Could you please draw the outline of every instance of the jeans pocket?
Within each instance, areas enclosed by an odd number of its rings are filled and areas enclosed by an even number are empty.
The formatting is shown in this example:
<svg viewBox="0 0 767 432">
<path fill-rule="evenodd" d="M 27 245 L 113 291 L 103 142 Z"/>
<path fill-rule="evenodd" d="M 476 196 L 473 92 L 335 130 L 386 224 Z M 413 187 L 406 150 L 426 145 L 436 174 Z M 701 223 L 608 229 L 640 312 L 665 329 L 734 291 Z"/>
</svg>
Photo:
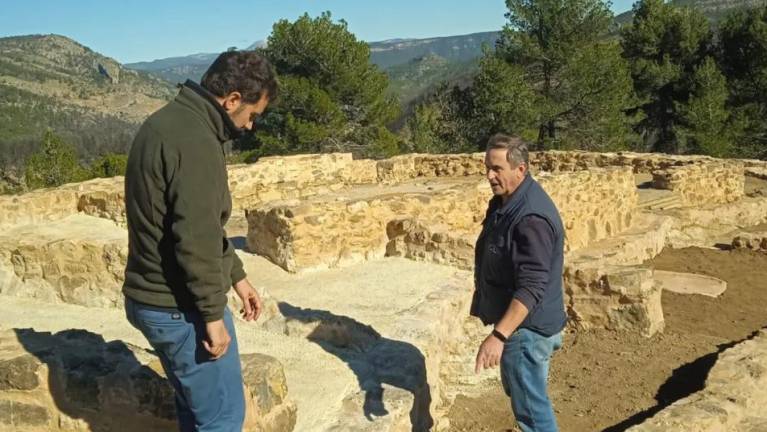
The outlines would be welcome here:
<svg viewBox="0 0 767 432">
<path fill-rule="evenodd" d="M 162 311 L 153 309 L 141 308 L 137 308 L 135 314 L 135 319 L 144 325 L 164 327 L 179 327 L 187 324 L 183 313 L 174 310 Z"/>
<path fill-rule="evenodd" d="M 550 358 L 554 348 L 552 343 L 549 339 L 539 335 L 533 346 L 533 356 L 535 360 L 541 363 L 548 362 Z"/>
</svg>

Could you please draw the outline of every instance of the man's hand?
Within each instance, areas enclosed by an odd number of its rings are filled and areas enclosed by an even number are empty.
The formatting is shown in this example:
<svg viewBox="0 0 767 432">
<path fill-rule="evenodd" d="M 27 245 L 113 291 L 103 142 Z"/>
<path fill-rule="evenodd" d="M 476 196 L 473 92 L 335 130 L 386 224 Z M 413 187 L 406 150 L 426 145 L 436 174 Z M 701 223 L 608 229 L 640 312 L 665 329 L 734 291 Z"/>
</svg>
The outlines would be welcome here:
<svg viewBox="0 0 767 432">
<path fill-rule="evenodd" d="M 487 336 L 480 346 L 477 354 L 475 366 L 475 373 L 479 373 L 482 369 L 486 369 L 497 366 L 500 364 L 502 353 L 503 353 L 504 343 L 500 340 L 491 334 Z"/>
<path fill-rule="evenodd" d="M 262 301 L 258 293 L 246 278 L 234 284 L 234 290 L 241 299 L 243 306 L 241 310 L 242 316 L 246 321 L 256 321 L 262 312 Z"/>
<path fill-rule="evenodd" d="M 211 355 L 211 359 L 217 359 L 223 356 L 226 352 L 231 341 L 231 338 L 222 319 L 206 323 L 206 337 L 203 341 L 203 346 Z"/>
</svg>

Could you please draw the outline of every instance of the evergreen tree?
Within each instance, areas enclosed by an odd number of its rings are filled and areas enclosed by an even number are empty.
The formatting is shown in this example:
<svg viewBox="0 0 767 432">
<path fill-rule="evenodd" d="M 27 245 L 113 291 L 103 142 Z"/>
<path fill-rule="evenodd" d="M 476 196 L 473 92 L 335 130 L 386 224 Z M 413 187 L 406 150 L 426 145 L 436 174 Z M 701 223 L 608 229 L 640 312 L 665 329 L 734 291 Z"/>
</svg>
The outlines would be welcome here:
<svg viewBox="0 0 767 432">
<path fill-rule="evenodd" d="M 258 126 L 257 138 L 263 146 L 261 154 L 337 151 L 353 151 L 370 156 L 386 156 L 397 152 L 399 143 L 394 135 L 386 129 L 386 125 L 398 116 L 399 104 L 384 94 L 388 85 L 387 76 L 371 64 L 369 47 L 349 32 L 345 21 L 332 22 L 330 12 L 315 18 L 304 15 L 294 22 L 282 20 L 275 24 L 263 53 L 273 64 L 281 81 L 281 95 Z"/>
<path fill-rule="evenodd" d="M 508 109 L 517 111 L 517 120 L 533 118 L 531 126 L 537 130 L 537 141 L 541 146 L 561 148 L 587 148 L 597 150 L 624 148 L 630 137 L 630 123 L 623 111 L 631 105 L 631 84 L 626 63 L 621 59 L 619 47 L 607 37 L 613 18 L 607 2 L 600 0 L 507 0 L 508 22 L 496 47 L 496 55 L 509 64 L 519 67 L 524 73 L 524 81 L 519 84 L 531 87 L 534 98 L 528 104 Z M 518 125 L 515 129 L 527 129 L 528 125 Z M 485 66 L 496 67 L 490 62 L 485 62 Z M 533 111 L 532 115 L 526 113 L 529 106 Z M 519 94 L 525 94 L 526 90 L 520 90 Z"/>
<path fill-rule="evenodd" d="M 58 136 L 49 130 L 44 135 L 41 149 L 30 156 L 26 163 L 25 175 L 27 186 L 31 189 L 59 186 L 66 183 L 82 181 L 88 177 L 86 172 L 79 166 L 77 157 L 74 147 L 66 143 Z"/>
<path fill-rule="evenodd" d="M 737 146 L 734 150 L 737 155 L 751 158 L 755 157 L 767 158 L 767 6 L 754 9 L 738 11 L 731 14 L 721 23 L 719 33 L 719 57 L 722 70 L 727 79 L 730 95 L 729 106 L 733 112 Z"/>
<path fill-rule="evenodd" d="M 728 91 L 726 81 L 712 57 L 707 57 L 692 75 L 691 94 L 687 103 L 677 103 L 676 110 L 679 115 L 679 124 L 675 126 L 674 132 L 684 148 L 688 149 L 692 153 L 705 154 L 717 157 L 724 157 L 732 155 L 732 139 L 736 132 L 735 128 L 729 123 L 730 115 L 726 105 L 728 97 Z"/>
<path fill-rule="evenodd" d="M 622 45 L 625 58 L 629 61 L 635 90 L 640 102 L 635 110 L 644 116 L 637 126 L 648 148 L 654 151 L 681 153 L 694 150 L 687 147 L 687 137 L 695 133 L 694 127 L 703 125 L 695 120 L 703 104 L 709 104 L 719 90 L 701 88 L 705 83 L 717 85 L 718 81 L 713 76 L 713 64 L 707 60 L 712 52 L 712 34 L 706 16 L 694 9 L 673 6 L 661 0 L 639 0 L 633 7 L 634 16 L 632 24 L 622 31 Z M 700 131 L 704 136 L 711 131 Z M 687 107 L 691 101 L 694 106 Z M 679 136 L 684 131 L 685 137 Z"/>
</svg>

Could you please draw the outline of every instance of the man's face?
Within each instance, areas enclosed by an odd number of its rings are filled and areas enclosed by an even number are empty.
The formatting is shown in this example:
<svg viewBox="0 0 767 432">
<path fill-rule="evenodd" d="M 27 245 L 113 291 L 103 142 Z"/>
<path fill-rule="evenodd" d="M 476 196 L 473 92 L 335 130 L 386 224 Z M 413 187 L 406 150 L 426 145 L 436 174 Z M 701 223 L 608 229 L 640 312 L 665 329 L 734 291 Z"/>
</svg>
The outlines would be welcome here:
<svg viewBox="0 0 767 432">
<path fill-rule="evenodd" d="M 243 101 L 239 93 L 235 92 L 226 97 L 222 105 L 229 115 L 232 121 L 236 127 L 251 130 L 254 122 L 265 110 L 269 102 L 269 97 L 265 94 L 261 96 L 260 100 L 255 103 L 247 103 Z"/>
<path fill-rule="evenodd" d="M 501 196 L 504 202 L 507 200 L 523 181 L 527 168 L 525 164 L 521 163 L 514 168 L 506 159 L 507 149 L 491 149 L 486 152 L 485 160 L 486 172 L 486 177 L 490 185 L 494 195 Z"/>
</svg>

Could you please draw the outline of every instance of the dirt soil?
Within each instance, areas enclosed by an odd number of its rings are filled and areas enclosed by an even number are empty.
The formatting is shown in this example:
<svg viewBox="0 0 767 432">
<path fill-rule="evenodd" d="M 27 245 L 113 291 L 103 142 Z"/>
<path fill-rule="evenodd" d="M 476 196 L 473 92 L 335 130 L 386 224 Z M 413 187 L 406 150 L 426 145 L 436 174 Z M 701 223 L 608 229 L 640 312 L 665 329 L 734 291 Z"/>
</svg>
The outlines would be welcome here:
<svg viewBox="0 0 767 432">
<path fill-rule="evenodd" d="M 665 331 L 650 338 L 604 330 L 566 334 L 564 347 L 553 357 L 550 378 L 550 395 L 553 400 L 560 428 L 562 432 L 622 431 L 643 421 L 671 403 L 701 389 L 708 373 L 720 352 L 749 337 L 757 330 L 767 326 L 767 254 L 743 250 L 728 251 L 696 248 L 667 249 L 646 265 L 662 270 L 704 274 L 724 280 L 728 283 L 727 291 L 718 298 L 664 292 L 662 301 L 666 323 Z M 499 383 L 476 397 L 458 396 L 448 415 L 452 431 L 516 431 L 515 424 L 508 400 Z"/>
</svg>

